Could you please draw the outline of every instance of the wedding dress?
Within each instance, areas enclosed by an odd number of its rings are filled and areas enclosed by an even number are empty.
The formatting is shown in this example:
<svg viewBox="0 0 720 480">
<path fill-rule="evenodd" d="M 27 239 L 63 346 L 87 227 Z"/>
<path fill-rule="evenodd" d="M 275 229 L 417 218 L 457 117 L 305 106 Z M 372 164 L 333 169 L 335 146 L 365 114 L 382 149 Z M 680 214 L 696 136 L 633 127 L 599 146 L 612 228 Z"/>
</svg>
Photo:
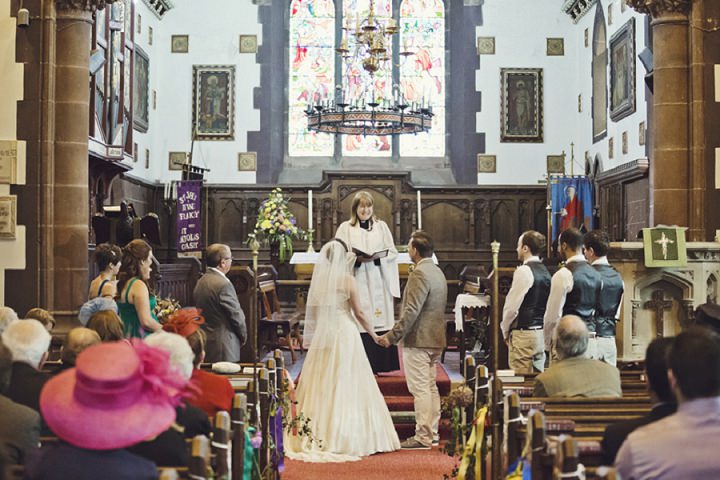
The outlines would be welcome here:
<svg viewBox="0 0 720 480">
<path fill-rule="evenodd" d="M 348 282 L 354 281 L 350 275 L 346 252 L 342 243 L 332 240 L 320 251 L 320 259 L 315 267 L 308 297 L 305 325 L 304 340 L 310 347 L 302 369 L 296 393 L 297 411 L 309 420 L 313 438 L 321 442 L 312 442 L 310 437 L 285 432 L 285 453 L 289 458 L 312 462 L 338 462 L 359 460 L 363 456 L 400 449 L 400 444 L 389 411 L 373 374 L 362 343 L 357 322 L 352 313 Z"/>
</svg>

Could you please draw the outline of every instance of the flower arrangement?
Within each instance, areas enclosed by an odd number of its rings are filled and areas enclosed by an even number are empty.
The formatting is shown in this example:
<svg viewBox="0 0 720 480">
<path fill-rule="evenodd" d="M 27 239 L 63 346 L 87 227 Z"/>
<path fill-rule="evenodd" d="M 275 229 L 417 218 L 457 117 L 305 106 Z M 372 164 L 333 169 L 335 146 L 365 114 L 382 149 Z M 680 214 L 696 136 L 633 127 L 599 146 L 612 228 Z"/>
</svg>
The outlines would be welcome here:
<svg viewBox="0 0 720 480">
<path fill-rule="evenodd" d="M 180 303 L 176 300 L 169 297 L 167 298 L 158 298 L 154 311 L 154 313 L 159 323 L 164 324 L 167 320 L 171 314 L 180 309 L 181 307 Z"/>
<path fill-rule="evenodd" d="M 293 251 L 293 239 L 301 239 L 305 238 L 305 232 L 297 227 L 295 217 L 290 211 L 288 207 L 289 198 L 284 196 L 281 188 L 276 188 L 270 193 L 268 198 L 261 204 L 254 232 L 248 236 L 248 245 L 255 241 L 262 241 L 279 247 L 279 258 L 282 263 L 291 256 Z"/>
</svg>

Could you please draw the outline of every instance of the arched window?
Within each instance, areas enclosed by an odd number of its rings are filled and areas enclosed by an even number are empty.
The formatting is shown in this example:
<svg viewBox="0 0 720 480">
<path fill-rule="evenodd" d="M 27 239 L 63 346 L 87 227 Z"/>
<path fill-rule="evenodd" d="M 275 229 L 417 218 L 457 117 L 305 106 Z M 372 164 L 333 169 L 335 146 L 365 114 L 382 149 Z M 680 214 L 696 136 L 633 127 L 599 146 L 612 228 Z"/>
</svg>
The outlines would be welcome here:
<svg viewBox="0 0 720 480">
<path fill-rule="evenodd" d="M 429 133 L 423 133 L 411 138 L 402 137 L 400 143 L 400 155 L 405 156 L 444 156 L 445 152 L 445 29 L 444 6 L 442 0 L 404 0 L 400 7 L 401 48 L 416 52 L 413 56 L 405 57 L 400 66 L 401 88 L 409 102 L 425 103 L 431 105 L 434 112 L 433 125 Z"/>
<path fill-rule="evenodd" d="M 363 69 L 359 61 L 350 62 L 342 61 L 340 70 L 336 71 L 335 41 L 344 27 L 351 54 L 355 52 L 355 40 L 352 33 L 357 27 L 357 22 L 367 17 L 371 0 L 343 0 L 339 8 L 342 14 L 336 17 L 332 0 L 292 0 L 290 13 L 288 107 L 288 156 L 338 156 L 387 157 L 394 155 L 424 157 L 445 155 L 445 16 L 443 0 L 374 0 L 374 15 L 382 21 L 391 18 L 399 20 L 400 31 L 399 42 L 390 42 L 387 46 L 390 60 L 372 76 Z M 399 137 L 381 136 L 343 135 L 336 151 L 335 135 L 308 132 L 304 111 L 317 98 L 336 98 L 336 90 L 341 89 L 345 99 L 365 99 L 366 103 L 374 99 L 378 103 L 392 99 L 394 86 L 399 84 L 407 102 L 430 104 L 435 115 L 430 133 Z M 414 55 L 401 57 L 400 52 L 410 50 Z"/>
<path fill-rule="evenodd" d="M 288 96 L 289 111 L 288 132 L 288 155 L 293 156 L 333 156 L 334 136 L 308 131 L 304 111 L 317 98 L 329 98 L 333 90 L 335 74 L 335 8 L 332 0 L 293 0 L 291 4 L 290 25 L 290 46 Z"/>
<path fill-rule="evenodd" d="M 598 0 L 596 7 L 596 11 L 593 30 L 593 45 L 592 74 L 593 90 L 592 104 L 593 108 L 592 112 L 593 122 L 593 141 L 596 142 L 603 138 L 607 135 L 607 116 L 608 104 L 607 83 L 608 85 L 607 74 L 608 57 L 607 46 L 607 33 L 602 3 Z"/>
</svg>

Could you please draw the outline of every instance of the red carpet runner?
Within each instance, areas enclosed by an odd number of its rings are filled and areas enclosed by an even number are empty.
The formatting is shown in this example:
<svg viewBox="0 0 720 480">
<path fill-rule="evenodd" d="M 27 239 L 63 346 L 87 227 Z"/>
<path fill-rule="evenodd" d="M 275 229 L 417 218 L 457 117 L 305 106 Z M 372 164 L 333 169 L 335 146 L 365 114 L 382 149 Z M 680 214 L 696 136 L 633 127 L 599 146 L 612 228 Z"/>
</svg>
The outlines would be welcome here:
<svg viewBox="0 0 720 480">
<path fill-rule="evenodd" d="M 282 480 L 352 480 L 356 479 L 369 480 L 431 480 L 442 479 L 444 474 L 450 474 L 454 465 L 454 459 L 441 452 L 440 448 L 434 446 L 432 450 L 418 451 L 402 451 L 373 455 L 357 462 L 339 463 L 309 463 L 285 459 L 285 471 L 282 475 Z M 414 434 L 413 397 L 409 394 L 401 366 L 401 370 L 384 374 L 376 378 L 393 418 L 401 441 Z M 451 386 L 450 379 L 442 366 L 438 365 L 437 381 L 441 398 L 449 393 Z M 446 438 L 448 427 L 443 420 L 440 431 L 441 438 Z"/>
</svg>

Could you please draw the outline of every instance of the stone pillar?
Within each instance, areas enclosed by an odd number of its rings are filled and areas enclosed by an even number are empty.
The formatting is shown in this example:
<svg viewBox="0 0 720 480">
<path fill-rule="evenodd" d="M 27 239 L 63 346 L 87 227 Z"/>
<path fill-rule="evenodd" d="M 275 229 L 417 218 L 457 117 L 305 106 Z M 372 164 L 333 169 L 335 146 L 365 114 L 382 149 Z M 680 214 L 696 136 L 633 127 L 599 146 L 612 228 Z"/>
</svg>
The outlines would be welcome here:
<svg viewBox="0 0 720 480">
<path fill-rule="evenodd" d="M 667 224 L 689 227 L 689 240 L 696 240 L 702 229 L 702 205 L 697 205 L 691 193 L 692 185 L 699 182 L 697 173 L 691 164 L 690 140 L 691 136 L 690 103 L 691 96 L 690 73 L 689 24 L 688 16 L 691 6 L 691 0 L 628 0 L 628 4 L 638 11 L 652 16 L 654 80 L 653 111 L 653 142 L 650 157 L 650 225 Z"/>
<path fill-rule="evenodd" d="M 51 269 L 53 310 L 56 318 L 69 320 L 77 317 L 77 308 L 87 300 L 88 282 L 88 210 L 89 206 L 88 177 L 89 95 L 89 58 L 92 34 L 92 14 L 96 8 L 104 8 L 105 0 L 57 0 L 57 16 L 55 72 L 55 123 L 52 206 L 53 222 L 49 227 L 51 231 L 53 261 Z"/>
</svg>

